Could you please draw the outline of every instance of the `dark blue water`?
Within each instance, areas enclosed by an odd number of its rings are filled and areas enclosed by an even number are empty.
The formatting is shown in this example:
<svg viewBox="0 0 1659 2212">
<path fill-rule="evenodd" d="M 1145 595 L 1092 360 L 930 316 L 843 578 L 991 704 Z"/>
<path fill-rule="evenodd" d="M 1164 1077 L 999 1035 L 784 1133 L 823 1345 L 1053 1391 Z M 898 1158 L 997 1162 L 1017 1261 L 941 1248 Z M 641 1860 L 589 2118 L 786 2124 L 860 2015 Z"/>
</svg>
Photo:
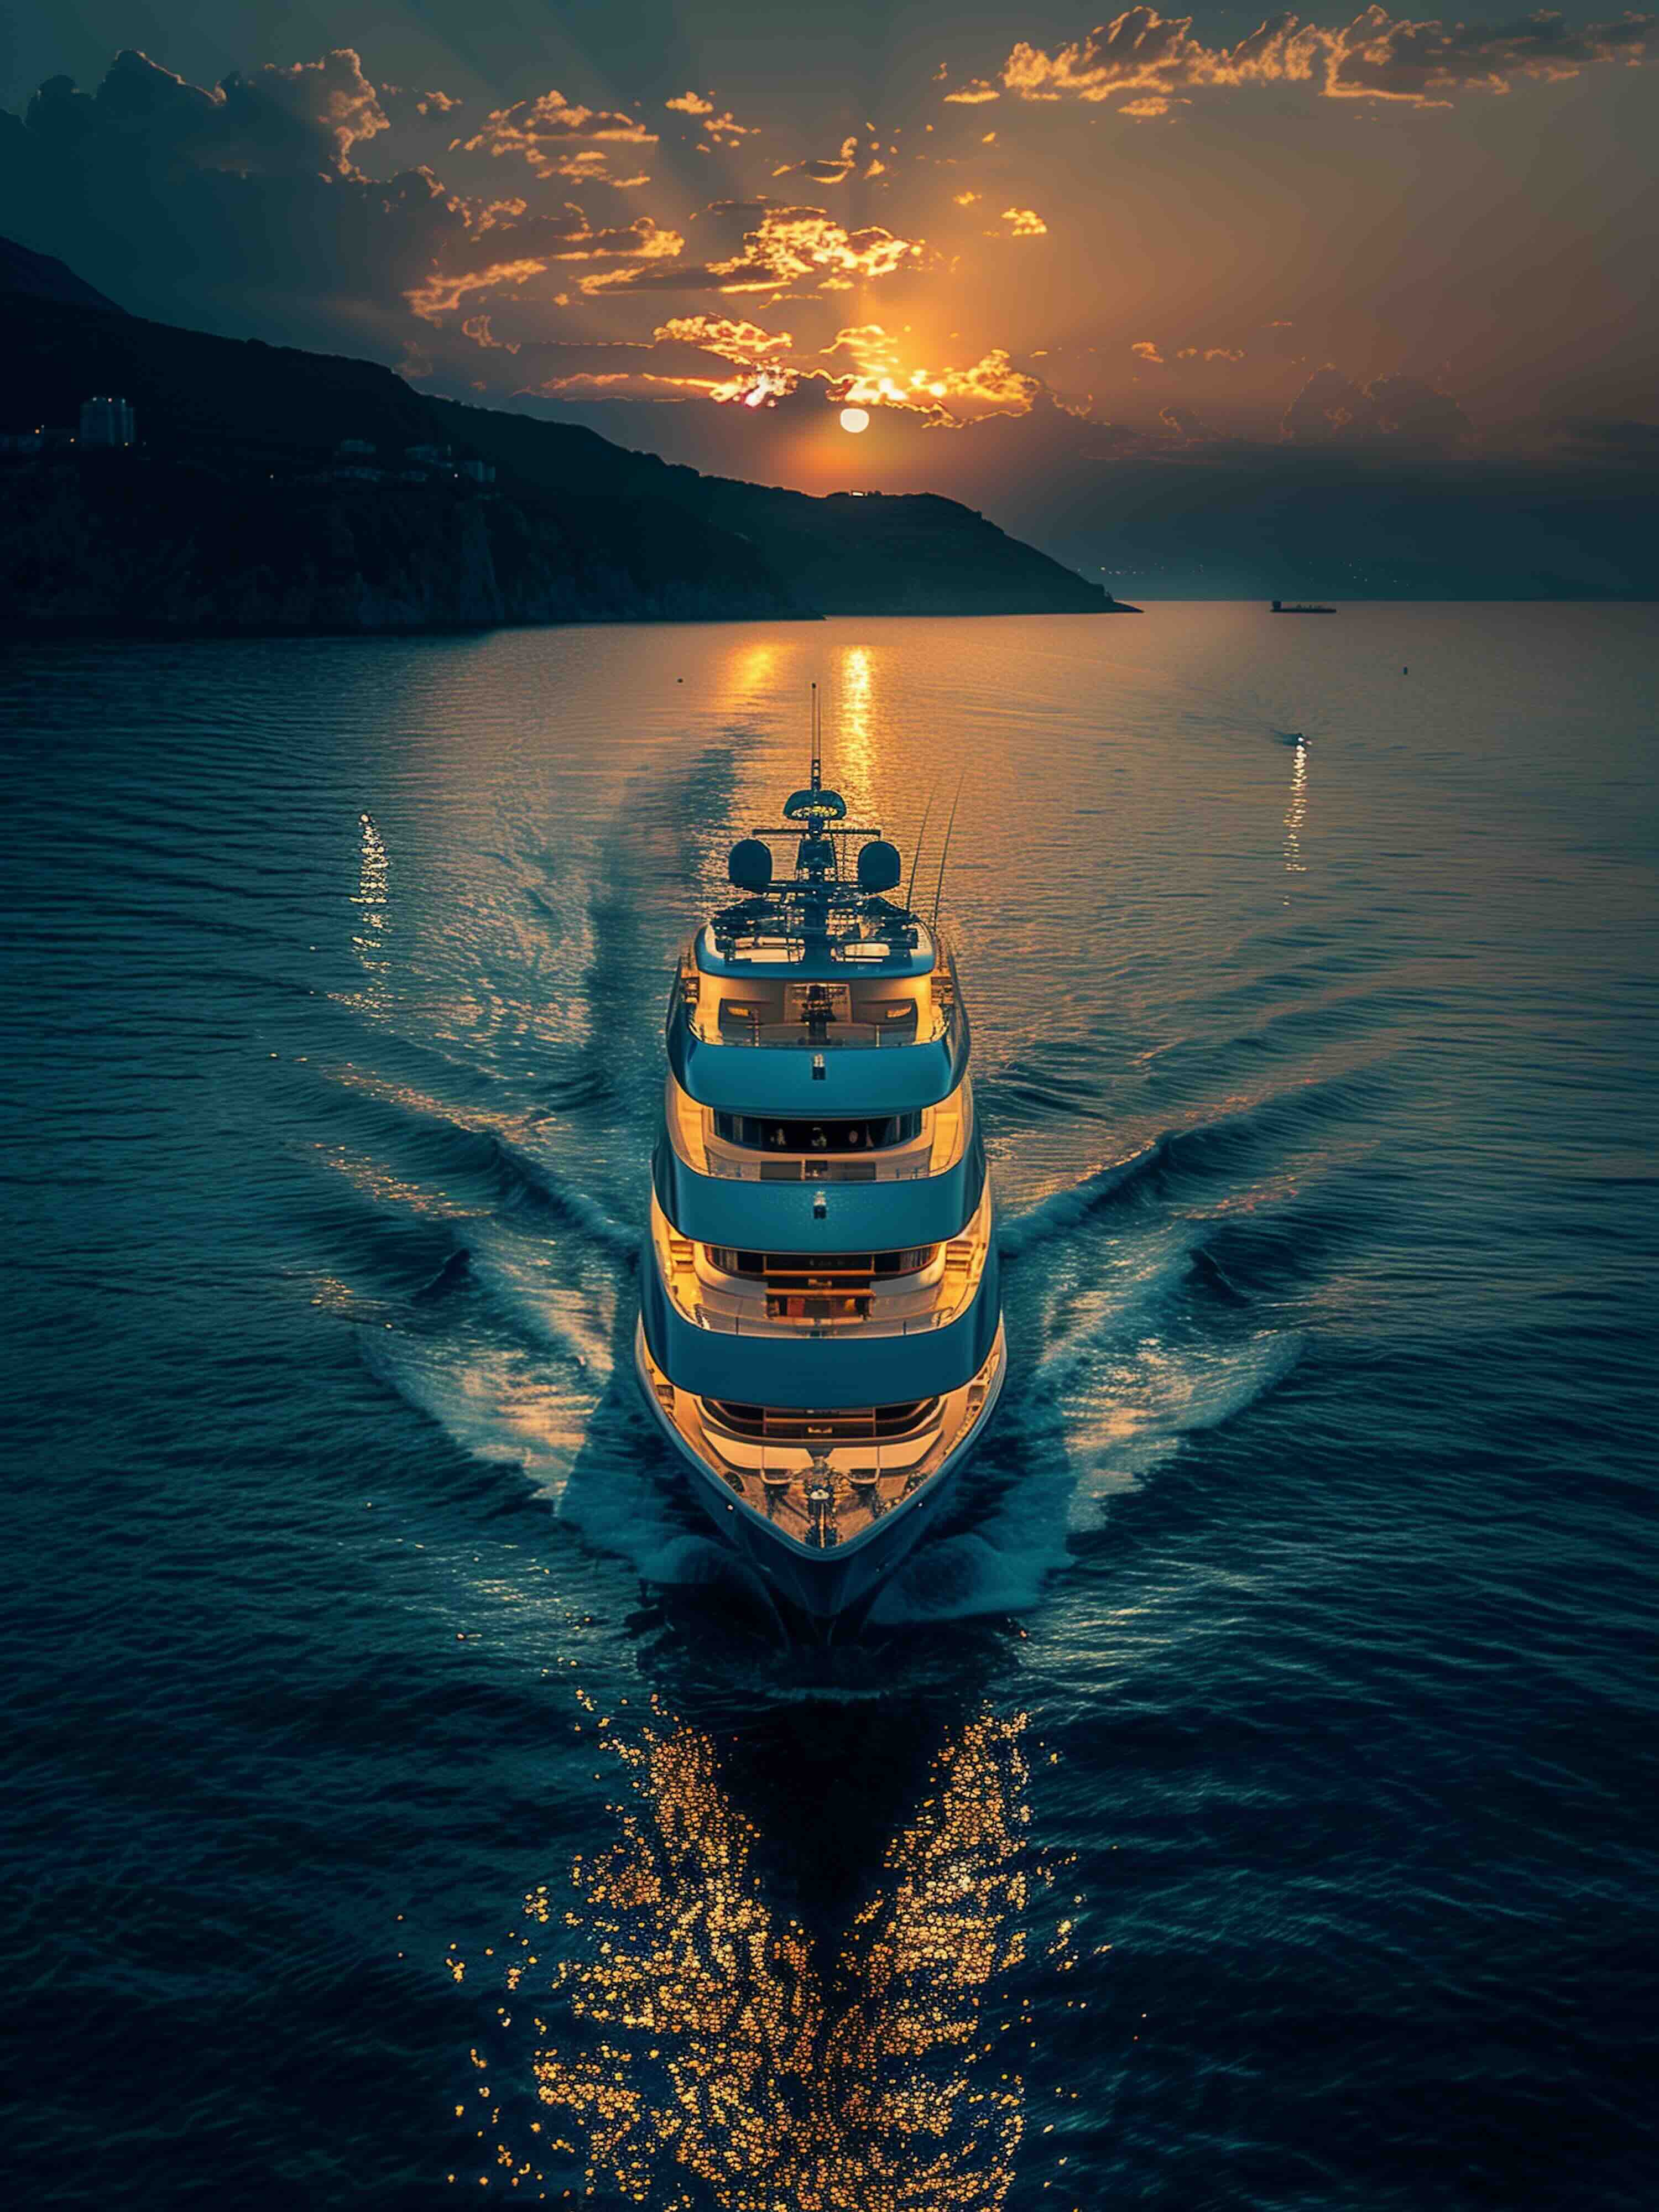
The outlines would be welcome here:
<svg viewBox="0 0 1659 2212">
<path fill-rule="evenodd" d="M 1207 606 L 1127 619 L 545 632 L 460 641 L 12 649 L 0 667 L 5 869 L 5 1992 L 13 2200 L 31 2206 L 434 2206 L 482 2193 L 696 2212 L 1614 2208 L 1659 2202 L 1655 1456 L 1656 623 L 1643 608 L 1370 608 L 1315 624 Z M 967 770 L 945 902 L 962 951 L 1007 1243 L 1012 1383 L 963 1510 L 844 1647 L 793 1650 L 707 1538 L 635 1405 L 625 1353 L 672 947 L 718 882 L 729 824 L 768 817 L 797 775 L 809 679 L 826 684 L 833 780 L 908 846 L 931 786 Z"/>
</svg>

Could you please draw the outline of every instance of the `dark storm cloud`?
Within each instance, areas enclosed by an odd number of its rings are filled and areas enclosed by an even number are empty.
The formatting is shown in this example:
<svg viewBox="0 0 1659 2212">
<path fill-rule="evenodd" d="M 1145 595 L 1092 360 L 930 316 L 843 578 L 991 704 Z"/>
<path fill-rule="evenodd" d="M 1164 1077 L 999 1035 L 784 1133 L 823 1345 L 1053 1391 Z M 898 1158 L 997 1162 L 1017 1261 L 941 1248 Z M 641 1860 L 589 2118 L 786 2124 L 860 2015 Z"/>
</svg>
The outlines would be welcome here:
<svg viewBox="0 0 1659 2212">
<path fill-rule="evenodd" d="M 193 86 L 131 49 L 119 52 L 94 94 L 82 94 L 67 76 L 47 80 L 29 103 L 25 122 L 44 143 L 69 153 L 99 141 L 124 143 L 131 155 L 240 173 L 283 173 L 310 167 L 346 171 L 354 146 L 388 128 L 388 119 L 356 52 L 342 48 L 312 64 L 260 69 L 250 77 L 234 73 L 212 92 Z"/>
<path fill-rule="evenodd" d="M 370 181 L 353 162 L 353 152 L 386 127 L 384 112 L 354 53 L 340 52 L 317 64 L 229 77 L 212 92 L 189 84 L 137 53 L 123 52 L 92 95 L 62 77 L 44 83 L 22 118 L 0 114 L 0 201 L 7 227 L 98 275 L 103 287 L 135 309 L 175 319 L 229 293 L 240 302 L 282 301 L 282 317 L 271 334 L 310 339 L 382 316 L 406 319 L 403 294 L 428 276 L 437 259 L 467 237 L 465 212 L 427 169 Z"/>
<path fill-rule="evenodd" d="M 229 76 L 211 90 L 191 85 L 137 52 L 123 52 L 93 94 L 60 76 L 42 85 L 22 118 L 0 115 L 0 202 L 26 236 L 32 227 L 9 210 L 40 210 L 42 240 L 77 266 L 93 267 L 128 305 L 166 317 L 228 295 L 240 302 L 244 327 L 266 301 L 284 336 L 337 343 L 344 329 L 392 354 L 407 338 L 409 310 L 430 319 L 493 288 L 516 289 L 574 263 L 599 266 L 674 259 L 684 241 L 644 215 L 623 226 L 594 223 L 574 204 L 532 211 L 522 198 L 486 200 L 453 192 L 424 164 L 378 180 L 364 174 L 353 153 L 390 129 L 386 103 L 441 124 L 457 103 L 444 93 L 380 96 L 354 52 L 343 48 L 315 63 Z M 628 118 L 574 107 L 555 93 L 490 116 L 486 131 L 649 140 Z"/>
</svg>

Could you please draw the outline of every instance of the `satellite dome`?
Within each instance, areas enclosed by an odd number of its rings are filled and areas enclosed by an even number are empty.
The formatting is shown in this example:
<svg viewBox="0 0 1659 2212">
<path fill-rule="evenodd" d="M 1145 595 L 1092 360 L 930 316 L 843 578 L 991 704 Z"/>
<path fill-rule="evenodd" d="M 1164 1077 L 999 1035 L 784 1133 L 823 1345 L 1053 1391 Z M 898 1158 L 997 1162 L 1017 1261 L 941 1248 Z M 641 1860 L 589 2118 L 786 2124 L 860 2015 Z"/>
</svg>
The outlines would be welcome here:
<svg viewBox="0 0 1659 2212">
<path fill-rule="evenodd" d="M 752 893 L 763 893 L 770 888 L 773 872 L 773 857 L 769 847 L 757 838 L 745 838 L 733 845 L 729 857 L 728 872 L 730 880 L 739 888 Z"/>
<path fill-rule="evenodd" d="M 899 884 L 902 872 L 901 856 L 896 846 L 885 840 L 875 840 L 863 846 L 858 854 L 857 870 L 860 888 L 866 893 L 881 894 L 891 890 Z"/>
<path fill-rule="evenodd" d="M 834 819 L 843 819 L 848 811 L 847 802 L 839 793 L 823 787 L 810 787 L 793 792 L 785 802 L 783 811 L 786 819 L 791 821 L 803 820 L 815 813 Z"/>
</svg>

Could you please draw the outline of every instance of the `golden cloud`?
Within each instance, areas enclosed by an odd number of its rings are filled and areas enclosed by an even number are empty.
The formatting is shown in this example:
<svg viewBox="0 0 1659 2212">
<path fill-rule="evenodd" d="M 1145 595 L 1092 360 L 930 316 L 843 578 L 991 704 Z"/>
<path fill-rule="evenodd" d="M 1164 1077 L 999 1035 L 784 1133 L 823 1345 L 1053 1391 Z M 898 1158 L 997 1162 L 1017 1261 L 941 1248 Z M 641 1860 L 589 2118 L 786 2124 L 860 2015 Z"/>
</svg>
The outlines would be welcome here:
<svg viewBox="0 0 1659 2212">
<path fill-rule="evenodd" d="M 733 146 L 743 137 L 752 134 L 755 127 L 739 124 L 730 112 L 720 112 L 712 97 L 706 97 L 691 90 L 665 101 L 665 109 L 693 118 L 702 131 L 714 144 Z"/>
<path fill-rule="evenodd" d="M 844 182 L 858 167 L 861 160 L 866 163 L 861 173 L 867 179 L 885 173 L 885 165 L 879 161 L 873 141 L 863 146 L 856 133 L 845 137 L 836 155 L 784 164 L 772 170 L 774 178 L 799 174 L 822 185 Z"/>
<path fill-rule="evenodd" d="M 1506 92 L 1517 76 L 1559 81 L 1598 61 L 1638 64 L 1655 58 L 1659 17 L 1632 15 L 1614 22 L 1571 27 L 1559 13 L 1539 12 L 1516 23 L 1496 26 L 1398 20 L 1372 4 L 1344 27 L 1323 27 L 1286 15 L 1269 20 L 1232 46 L 1209 46 L 1192 33 L 1193 17 L 1164 18 L 1153 6 L 1138 6 L 1052 53 L 1021 40 L 1013 46 L 1001 73 L 1001 86 L 1020 100 L 1103 102 L 1132 93 L 1164 100 L 1174 90 L 1268 83 L 1305 83 L 1324 97 L 1439 104 L 1458 91 Z M 982 99 L 989 88 L 976 79 L 947 99 Z M 1139 100 L 1120 112 L 1145 117 L 1166 112 Z"/>
<path fill-rule="evenodd" d="M 789 332 L 769 333 L 750 322 L 714 315 L 696 314 L 673 318 L 656 329 L 653 337 L 659 343 L 672 340 L 697 345 L 705 350 L 750 367 L 770 355 L 784 351 L 793 344 Z"/>
<path fill-rule="evenodd" d="M 838 280 L 857 277 L 872 280 L 892 275 L 905 264 L 921 259 L 925 247 L 874 225 L 850 232 L 819 208 L 769 208 L 754 230 L 744 233 L 741 252 L 709 268 L 723 290 L 769 289 L 781 284 L 816 278 L 820 289 L 846 289 Z"/>
<path fill-rule="evenodd" d="M 1047 235 L 1048 225 L 1035 211 L 1011 207 L 1002 211 L 1001 220 L 1009 226 L 1008 234 L 1017 238 Z"/>
<path fill-rule="evenodd" d="M 975 363 L 939 369 L 904 366 L 902 343 L 878 324 L 843 328 L 823 350 L 825 357 L 845 353 L 854 366 L 831 382 L 831 396 L 839 402 L 866 406 L 889 407 L 919 413 L 939 427 L 956 427 L 994 415 L 1027 414 L 1042 387 L 1039 380 L 1014 368 L 1006 349 L 994 349 Z"/>
<path fill-rule="evenodd" d="M 676 258 L 684 251 L 684 237 L 643 216 L 623 227 L 593 229 L 580 210 L 570 206 L 556 216 L 502 217 L 501 210 L 514 204 L 496 202 L 480 212 L 471 232 L 447 246 L 438 268 L 404 295 L 416 313 L 430 321 L 457 309 L 467 296 L 506 287 L 518 289 L 559 263 L 571 261 L 651 262 Z"/>
<path fill-rule="evenodd" d="M 556 88 L 533 100 L 490 112 L 482 130 L 470 139 L 454 141 L 452 149 L 486 153 L 493 156 L 520 155 L 539 174 L 562 173 L 556 166 L 562 155 L 549 150 L 574 140 L 655 145 L 658 137 L 636 118 L 622 112 L 594 110 L 568 100 Z"/>
<path fill-rule="evenodd" d="M 351 154 L 354 147 L 391 127 L 374 85 L 364 76 L 358 52 L 348 47 L 333 50 L 318 61 L 283 66 L 270 64 L 256 73 L 253 82 L 268 93 L 284 94 L 330 132 L 335 140 L 337 167 L 343 174 L 352 173 Z"/>
</svg>

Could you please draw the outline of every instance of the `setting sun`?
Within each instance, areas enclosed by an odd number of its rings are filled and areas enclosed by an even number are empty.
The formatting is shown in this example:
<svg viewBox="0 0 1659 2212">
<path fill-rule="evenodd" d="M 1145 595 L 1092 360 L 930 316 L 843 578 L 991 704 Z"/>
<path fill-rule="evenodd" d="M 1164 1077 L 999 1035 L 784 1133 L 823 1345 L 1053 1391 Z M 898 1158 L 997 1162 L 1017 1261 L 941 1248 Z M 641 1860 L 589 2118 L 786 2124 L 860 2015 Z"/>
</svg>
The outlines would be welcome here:
<svg viewBox="0 0 1659 2212">
<path fill-rule="evenodd" d="M 850 406 L 842 410 L 839 419 L 841 427 L 844 431 L 854 434 L 862 433 L 869 427 L 870 414 L 862 407 Z"/>
</svg>

